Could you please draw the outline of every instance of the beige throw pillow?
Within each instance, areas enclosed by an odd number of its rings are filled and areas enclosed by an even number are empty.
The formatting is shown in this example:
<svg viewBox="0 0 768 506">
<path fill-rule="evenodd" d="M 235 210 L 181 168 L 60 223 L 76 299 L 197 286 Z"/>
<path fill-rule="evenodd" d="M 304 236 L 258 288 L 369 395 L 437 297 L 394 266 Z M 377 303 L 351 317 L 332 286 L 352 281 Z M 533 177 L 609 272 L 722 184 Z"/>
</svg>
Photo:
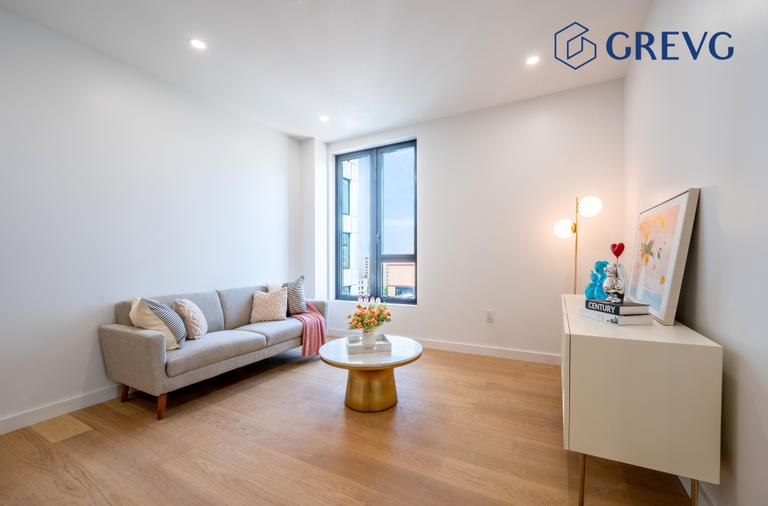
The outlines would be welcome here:
<svg viewBox="0 0 768 506">
<path fill-rule="evenodd" d="M 173 350 L 181 348 L 183 342 L 186 338 L 186 330 L 182 319 L 174 312 L 172 308 L 152 299 L 138 297 L 134 297 L 129 315 L 129 317 L 134 326 L 140 328 L 159 331 L 165 336 L 166 342 L 166 350 Z"/>
<path fill-rule="evenodd" d="M 271 292 L 254 292 L 250 322 L 253 323 L 264 321 L 286 320 L 287 316 L 287 288 L 281 288 L 280 290 Z"/>
<path fill-rule="evenodd" d="M 203 313 L 198 306 L 188 299 L 176 299 L 173 307 L 176 313 L 180 315 L 183 321 L 187 331 L 187 339 L 193 340 L 202 338 L 208 331 L 207 321 Z"/>
</svg>

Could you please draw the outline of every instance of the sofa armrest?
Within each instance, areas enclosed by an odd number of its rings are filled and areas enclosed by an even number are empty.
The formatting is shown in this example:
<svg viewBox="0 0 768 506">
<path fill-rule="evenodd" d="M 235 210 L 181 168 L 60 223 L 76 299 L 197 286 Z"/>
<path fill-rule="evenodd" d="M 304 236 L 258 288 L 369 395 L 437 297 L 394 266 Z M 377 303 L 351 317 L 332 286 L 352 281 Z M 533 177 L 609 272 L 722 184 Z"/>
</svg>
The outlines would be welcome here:
<svg viewBox="0 0 768 506">
<path fill-rule="evenodd" d="M 316 307 L 318 311 L 322 314 L 327 324 L 328 314 L 328 305 L 327 301 L 321 300 L 309 300 L 306 302 L 310 303 Z"/>
<path fill-rule="evenodd" d="M 116 324 L 100 325 L 98 332 L 106 370 L 108 377 L 115 381 L 153 395 L 161 395 L 162 391 L 167 378 L 165 370 L 166 354 L 166 340 L 164 335 L 158 331 L 141 329 L 126 325 Z"/>
</svg>

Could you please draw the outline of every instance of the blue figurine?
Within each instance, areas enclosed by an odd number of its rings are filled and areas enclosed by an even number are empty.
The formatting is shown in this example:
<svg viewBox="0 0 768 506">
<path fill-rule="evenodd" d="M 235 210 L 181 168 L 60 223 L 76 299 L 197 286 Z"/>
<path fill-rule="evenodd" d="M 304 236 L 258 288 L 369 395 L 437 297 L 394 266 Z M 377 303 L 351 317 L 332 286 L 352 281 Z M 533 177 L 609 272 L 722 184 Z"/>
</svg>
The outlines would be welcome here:
<svg viewBox="0 0 768 506">
<path fill-rule="evenodd" d="M 607 298 L 607 294 L 603 289 L 603 283 L 606 278 L 605 267 L 610 263 L 607 261 L 597 261 L 592 272 L 590 273 L 591 283 L 588 284 L 585 290 L 585 295 L 587 299 L 592 299 L 603 300 Z"/>
</svg>

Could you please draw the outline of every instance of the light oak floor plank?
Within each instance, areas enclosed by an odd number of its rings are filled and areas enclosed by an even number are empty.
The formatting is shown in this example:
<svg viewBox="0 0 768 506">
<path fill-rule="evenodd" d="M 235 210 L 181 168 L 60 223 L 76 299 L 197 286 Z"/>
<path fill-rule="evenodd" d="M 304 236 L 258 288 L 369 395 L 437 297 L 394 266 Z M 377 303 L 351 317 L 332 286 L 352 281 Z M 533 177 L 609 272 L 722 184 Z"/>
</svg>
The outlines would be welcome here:
<svg viewBox="0 0 768 506">
<path fill-rule="evenodd" d="M 133 505 L 160 504 L 409 505 L 413 504 L 542 505 L 575 505 L 579 458 L 563 450 L 559 367 L 554 366 L 426 349 L 421 360 L 396 370 L 399 404 L 382 413 L 357 413 L 344 407 L 346 372 L 292 352 L 169 394 L 167 419 L 155 421 L 155 398 L 135 392 L 126 404 L 113 400 L 0 436 L 0 504 L 100 504 Z M 590 505 L 687 505 L 689 499 L 675 476 L 596 458 L 588 458 L 586 502 Z"/>
<path fill-rule="evenodd" d="M 90 430 L 92 428 L 71 415 L 64 415 L 41 422 L 31 426 L 29 428 L 37 433 L 50 443 L 56 443 Z"/>
</svg>

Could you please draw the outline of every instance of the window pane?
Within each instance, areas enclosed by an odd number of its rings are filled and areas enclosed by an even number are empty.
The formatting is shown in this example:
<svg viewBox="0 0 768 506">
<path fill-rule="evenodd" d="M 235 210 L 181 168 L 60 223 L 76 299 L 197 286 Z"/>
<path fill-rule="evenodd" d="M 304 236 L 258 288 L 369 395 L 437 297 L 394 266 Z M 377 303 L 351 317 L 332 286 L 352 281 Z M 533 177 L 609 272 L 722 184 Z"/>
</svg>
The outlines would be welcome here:
<svg viewBox="0 0 768 506">
<path fill-rule="evenodd" d="M 382 153 L 380 160 L 381 188 L 381 209 L 382 241 L 381 250 L 382 254 L 415 254 L 415 149 L 412 145 L 404 148 Z"/>
<path fill-rule="evenodd" d="M 341 178 L 339 191 L 340 205 L 342 209 L 341 224 L 341 290 L 342 294 L 355 296 L 360 295 L 368 295 L 370 288 L 369 269 L 372 253 L 371 191 L 371 156 L 367 155 L 341 162 Z"/>
<path fill-rule="evenodd" d="M 341 249 L 342 255 L 342 269 L 350 269 L 351 266 L 350 261 L 350 234 L 345 232 L 342 235 L 342 245 Z"/>
<path fill-rule="evenodd" d="M 346 215 L 350 215 L 350 180 L 344 177 L 342 180 L 341 194 L 342 206 L 342 213 Z"/>
<path fill-rule="evenodd" d="M 383 270 L 383 292 L 386 297 L 399 298 L 406 300 L 416 298 L 415 269 L 415 263 L 411 262 L 386 262 L 382 264 Z"/>
</svg>

